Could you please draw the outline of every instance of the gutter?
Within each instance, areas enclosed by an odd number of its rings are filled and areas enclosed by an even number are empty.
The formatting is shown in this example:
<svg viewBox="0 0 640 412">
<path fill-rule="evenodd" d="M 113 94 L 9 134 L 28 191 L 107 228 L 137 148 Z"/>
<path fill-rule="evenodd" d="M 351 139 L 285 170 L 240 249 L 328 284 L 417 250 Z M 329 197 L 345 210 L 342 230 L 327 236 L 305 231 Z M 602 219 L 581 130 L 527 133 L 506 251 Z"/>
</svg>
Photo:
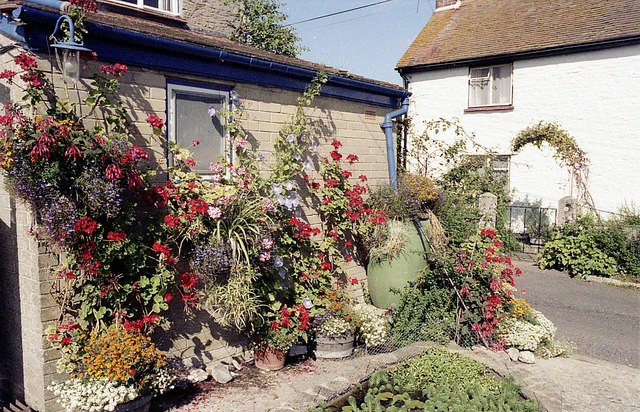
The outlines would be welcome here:
<svg viewBox="0 0 640 412">
<path fill-rule="evenodd" d="M 389 178 L 392 189 L 397 190 L 397 170 L 393 134 L 393 124 L 392 119 L 405 115 L 408 111 L 409 105 L 409 98 L 405 97 L 402 102 L 401 108 L 395 111 L 389 113 L 385 116 L 384 121 L 381 125 L 381 127 L 384 131 L 386 139 L 387 154 L 387 158 L 389 173 Z"/>
<path fill-rule="evenodd" d="M 303 91 L 307 84 L 318 74 L 316 70 L 280 63 L 201 45 L 159 37 L 88 21 L 84 24 L 92 35 L 84 40 L 88 48 L 97 51 L 103 61 L 112 61 L 154 69 L 256 84 L 298 91 Z M 394 108 L 398 106 L 399 100 L 408 95 L 404 90 L 328 73 L 329 81 L 324 85 L 322 95 L 324 96 Z M 27 4 L 14 10 L 14 18 L 29 23 L 29 32 L 20 39 L 33 51 L 43 51 L 47 49 L 47 23 L 53 25 L 59 16 L 59 11 L 63 9 L 70 3 L 58 0 L 28 0 Z M 7 24 L 0 24 L 0 31 L 6 32 L 10 30 Z M 28 4 L 45 7 L 49 10 L 33 7 Z M 12 33 L 12 37 L 19 37 Z"/>
</svg>

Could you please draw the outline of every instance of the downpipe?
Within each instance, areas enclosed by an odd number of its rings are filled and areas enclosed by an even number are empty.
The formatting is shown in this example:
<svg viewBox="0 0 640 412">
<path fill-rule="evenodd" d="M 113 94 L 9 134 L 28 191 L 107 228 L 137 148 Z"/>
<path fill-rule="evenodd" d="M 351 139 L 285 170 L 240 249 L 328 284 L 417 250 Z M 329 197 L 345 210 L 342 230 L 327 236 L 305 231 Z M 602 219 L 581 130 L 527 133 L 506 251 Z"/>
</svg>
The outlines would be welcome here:
<svg viewBox="0 0 640 412">
<path fill-rule="evenodd" d="M 397 182 L 397 171 L 393 133 L 393 124 L 392 119 L 405 115 L 408 111 L 409 105 L 409 98 L 405 97 L 402 102 L 401 108 L 386 115 L 383 122 L 380 126 L 384 131 L 386 139 L 387 155 L 389 174 L 389 178 L 390 184 L 394 190 L 397 190 L 398 183 Z"/>
</svg>

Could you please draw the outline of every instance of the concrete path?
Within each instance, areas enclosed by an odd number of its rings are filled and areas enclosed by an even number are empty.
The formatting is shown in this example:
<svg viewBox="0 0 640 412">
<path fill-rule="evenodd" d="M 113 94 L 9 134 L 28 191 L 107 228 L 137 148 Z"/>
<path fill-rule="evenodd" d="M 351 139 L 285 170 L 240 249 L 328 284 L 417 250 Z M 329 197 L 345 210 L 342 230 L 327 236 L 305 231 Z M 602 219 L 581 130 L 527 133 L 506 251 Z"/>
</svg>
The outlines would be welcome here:
<svg viewBox="0 0 640 412">
<path fill-rule="evenodd" d="M 531 262 L 519 261 L 514 263 L 523 270 L 523 275 L 515 281 L 520 290 L 526 290 L 525 298 L 538 310 L 547 316 L 557 327 L 557 338 L 574 342 L 578 348 L 578 353 L 618 364 L 640 368 L 640 290 L 584 281 L 555 270 L 541 270 Z"/>
<path fill-rule="evenodd" d="M 368 356 L 360 356 L 338 361 L 320 360 L 315 362 L 309 361 L 294 365 L 277 372 L 265 372 L 246 366 L 235 381 L 224 386 L 215 384 L 186 404 L 170 410 L 175 411 L 197 411 L 270 412 L 303 411 L 334 398 L 339 394 L 347 392 L 353 385 L 366 379 L 375 370 L 387 367 L 405 358 L 418 355 L 433 344 L 418 343 L 391 353 Z M 470 351 L 451 344 L 448 349 L 474 357 L 504 376 L 512 375 L 523 388 L 523 392 L 528 398 L 536 400 L 543 411 L 560 412 L 570 411 L 583 412 L 640 412 L 640 370 L 580 355 L 569 358 L 558 358 L 547 360 L 538 360 L 532 365 L 512 363 L 505 353 L 497 353 L 481 348 Z"/>
</svg>

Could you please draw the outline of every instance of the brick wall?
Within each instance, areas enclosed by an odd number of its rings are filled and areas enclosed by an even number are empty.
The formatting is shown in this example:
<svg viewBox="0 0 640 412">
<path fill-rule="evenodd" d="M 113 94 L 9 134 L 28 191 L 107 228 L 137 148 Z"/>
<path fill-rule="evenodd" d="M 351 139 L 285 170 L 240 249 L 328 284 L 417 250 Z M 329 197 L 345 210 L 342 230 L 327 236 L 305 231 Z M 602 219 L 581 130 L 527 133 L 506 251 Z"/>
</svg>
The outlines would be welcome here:
<svg viewBox="0 0 640 412">
<path fill-rule="evenodd" d="M 8 274 L 8 282 L 1 282 L 2 296 L 13 296 L 5 301 L 0 300 L 0 320 L 15 333 L 5 338 L 10 341 L 0 356 L 0 369 L 3 364 L 9 367 L 1 369 L 0 381 L 11 381 L 14 395 L 19 396 L 23 393 L 27 403 L 40 412 L 58 410 L 52 395 L 44 389 L 53 380 L 60 377 L 55 374 L 56 351 L 49 348 L 44 337 L 44 329 L 59 313 L 55 303 L 49 294 L 51 268 L 58 264 L 58 256 L 41 249 L 28 233 L 33 221 L 31 213 L 7 194 L 3 184 L 0 189 L 0 211 L 3 258 L 1 265 Z M 309 113 L 315 125 L 312 137 L 320 146 L 320 157 L 328 154 L 331 140 L 336 137 L 344 144 L 342 152 L 357 154 L 361 161 L 353 166 L 354 177 L 366 173 L 372 185 L 385 182 L 388 176 L 384 135 L 379 126 L 387 109 L 323 97 L 317 99 Z M 205 366 L 230 357 L 242 354 L 247 342 L 232 330 L 222 326 L 208 313 L 200 310 L 187 315 L 176 308 L 169 316 L 169 322 L 156 336 L 160 348 L 181 357 L 194 366 Z M 274 143 L 280 128 L 294 113 L 299 93 L 245 84 L 233 84 L 213 79 L 201 79 L 190 77 L 185 80 L 231 85 L 241 97 L 246 109 L 242 124 L 259 152 L 263 153 L 268 160 L 274 160 Z M 121 95 L 129 112 L 131 121 L 136 127 L 135 135 L 136 143 L 147 147 L 161 167 L 167 164 L 163 142 L 154 137 L 144 119 L 154 113 L 166 120 L 166 78 L 164 73 L 159 73 L 140 68 L 131 67 L 121 79 Z M 65 89 L 58 75 L 53 77 L 60 96 L 68 94 L 74 102 L 86 96 L 86 81 L 80 80 L 78 89 Z M 353 264 L 346 270 L 349 275 L 364 280 L 365 270 Z M 94 63 L 85 69 L 84 78 L 90 78 L 89 72 L 98 70 L 98 64 Z M 305 210 L 312 222 L 319 223 L 319 218 L 310 211 Z M 17 50 L 3 56 L 3 63 L 9 62 Z M 354 295 L 361 298 L 363 293 L 360 287 L 353 287 Z M 39 66 L 48 71 L 50 63 L 42 59 Z M 15 102 L 21 95 L 14 90 L 11 98 Z M 98 116 L 89 116 L 87 122 L 100 121 Z M 0 43 L 9 41 L 0 37 Z"/>
</svg>

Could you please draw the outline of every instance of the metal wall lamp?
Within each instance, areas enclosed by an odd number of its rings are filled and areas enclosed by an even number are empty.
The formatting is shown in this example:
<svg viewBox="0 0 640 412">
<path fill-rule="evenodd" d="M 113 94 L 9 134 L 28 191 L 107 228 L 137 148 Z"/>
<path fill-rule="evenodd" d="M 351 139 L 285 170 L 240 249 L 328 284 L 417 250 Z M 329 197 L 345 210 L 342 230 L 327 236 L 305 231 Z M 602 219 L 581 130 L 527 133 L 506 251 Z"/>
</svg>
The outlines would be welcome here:
<svg viewBox="0 0 640 412">
<path fill-rule="evenodd" d="M 79 60 L 80 56 L 80 52 L 90 52 L 92 51 L 84 46 L 83 42 L 77 42 L 75 39 L 75 30 L 73 21 L 68 15 L 63 15 L 58 18 L 54 31 L 51 36 L 52 40 L 57 40 L 55 36 L 58 31 L 63 20 L 67 22 L 69 29 L 69 34 L 68 39 L 62 42 L 54 42 L 50 47 L 61 50 L 63 54 L 61 71 L 66 81 L 77 82 L 80 77 L 80 64 Z"/>
</svg>

